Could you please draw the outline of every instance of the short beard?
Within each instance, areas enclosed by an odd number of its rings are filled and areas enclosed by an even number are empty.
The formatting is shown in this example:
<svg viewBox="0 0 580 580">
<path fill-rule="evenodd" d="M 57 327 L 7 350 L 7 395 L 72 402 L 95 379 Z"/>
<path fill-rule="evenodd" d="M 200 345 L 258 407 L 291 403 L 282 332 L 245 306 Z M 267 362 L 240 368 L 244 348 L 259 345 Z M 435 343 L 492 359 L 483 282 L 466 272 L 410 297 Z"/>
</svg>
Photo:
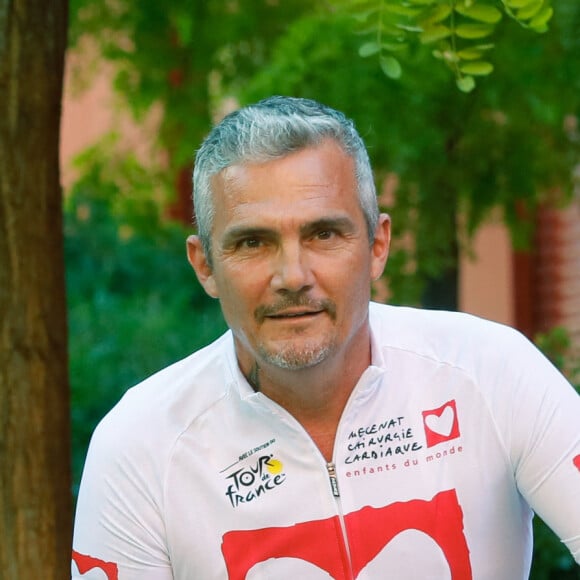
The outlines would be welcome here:
<svg viewBox="0 0 580 580">
<path fill-rule="evenodd" d="M 299 370 L 313 367 L 324 361 L 336 348 L 335 340 L 330 340 L 330 342 L 322 345 L 315 341 L 299 345 L 289 344 L 276 351 L 268 349 L 262 344 L 258 345 L 258 353 L 262 361 L 273 366 L 286 370 Z M 323 310 L 334 321 L 336 317 L 336 305 L 330 300 L 311 300 L 306 293 L 299 291 L 297 292 L 288 292 L 276 303 L 271 305 L 258 307 L 254 313 L 255 318 L 258 324 L 262 323 L 266 317 L 275 315 L 291 307 L 307 307 L 313 310 Z"/>
<path fill-rule="evenodd" d="M 258 350 L 259 355 L 262 361 L 273 366 L 286 370 L 293 370 L 293 371 L 311 368 L 323 362 L 333 351 L 335 347 L 334 341 L 329 344 L 321 345 L 305 345 L 298 347 L 291 345 L 276 352 L 266 349 L 263 345 L 259 345 Z"/>
</svg>

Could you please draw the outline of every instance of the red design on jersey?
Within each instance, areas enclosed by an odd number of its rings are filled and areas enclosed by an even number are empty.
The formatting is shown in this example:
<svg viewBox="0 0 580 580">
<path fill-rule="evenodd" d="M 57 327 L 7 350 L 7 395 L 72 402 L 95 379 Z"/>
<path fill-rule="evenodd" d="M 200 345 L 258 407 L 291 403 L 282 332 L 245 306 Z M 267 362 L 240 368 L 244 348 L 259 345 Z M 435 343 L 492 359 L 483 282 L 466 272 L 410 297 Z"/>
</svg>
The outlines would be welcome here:
<svg viewBox="0 0 580 580">
<path fill-rule="evenodd" d="M 431 447 L 440 443 L 448 441 L 459 437 L 460 433 L 455 400 L 451 400 L 440 407 L 435 409 L 423 411 L 422 413 L 427 447 Z"/>
<path fill-rule="evenodd" d="M 302 559 L 315 565 L 325 571 L 336 580 L 349 580 L 357 577 L 363 568 L 376 557 L 387 544 L 401 532 L 411 529 L 419 530 L 432 538 L 440 547 L 448 563 L 452 580 L 471 580 L 472 574 L 468 548 L 463 531 L 463 514 L 454 489 L 438 493 L 430 500 L 414 500 L 406 502 L 397 502 L 381 508 L 365 507 L 344 517 L 349 543 L 352 568 L 352 577 L 349 569 L 345 546 L 338 517 L 302 523 L 293 526 L 229 532 L 222 537 L 222 550 L 230 580 L 244 580 L 252 567 L 271 558 L 289 557 Z"/>
<path fill-rule="evenodd" d="M 323 541 L 324 538 L 338 538 L 342 536 L 341 525 L 338 517 L 326 519 L 301 523 L 288 527 L 276 527 L 254 530 L 226 532 L 222 539 L 222 550 L 230 580 L 244 580 L 249 570 L 255 565 L 270 558 L 291 557 L 307 561 L 326 571 L 337 580 L 345 579 L 344 571 L 348 566 L 348 559 L 344 542 Z"/>
<path fill-rule="evenodd" d="M 573 459 L 573 462 L 577 469 L 580 471 L 580 454 Z"/>
<path fill-rule="evenodd" d="M 84 574 L 89 571 L 96 568 L 102 570 L 106 575 L 108 580 L 118 580 L 118 569 L 117 564 L 111 562 L 107 562 L 87 555 L 81 554 L 73 550 L 72 554 L 72 558 L 81 574 Z"/>
</svg>

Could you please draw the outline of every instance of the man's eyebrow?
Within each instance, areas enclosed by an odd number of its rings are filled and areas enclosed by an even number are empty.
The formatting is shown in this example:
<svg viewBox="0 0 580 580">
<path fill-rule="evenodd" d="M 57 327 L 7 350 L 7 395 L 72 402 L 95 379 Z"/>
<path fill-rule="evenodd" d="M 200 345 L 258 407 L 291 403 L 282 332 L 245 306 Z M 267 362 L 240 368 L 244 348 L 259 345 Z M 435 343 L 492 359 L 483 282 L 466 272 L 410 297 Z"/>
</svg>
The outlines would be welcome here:
<svg viewBox="0 0 580 580">
<path fill-rule="evenodd" d="M 262 238 L 267 237 L 272 237 L 276 235 L 274 230 L 268 228 L 253 226 L 245 226 L 234 226 L 227 230 L 224 234 L 221 241 L 224 247 L 230 246 L 241 240 L 253 237 L 258 237 Z"/>
<path fill-rule="evenodd" d="M 355 227 L 353 220 L 345 216 L 337 216 L 335 217 L 325 217 L 305 224 L 301 226 L 300 231 L 302 235 L 309 235 L 315 232 L 326 230 L 336 230 L 345 232 L 352 231 Z"/>
<path fill-rule="evenodd" d="M 222 247 L 228 247 L 234 245 L 241 240 L 254 237 L 271 239 L 275 238 L 279 235 L 274 229 L 265 227 L 247 225 L 233 226 L 225 231 L 221 241 Z M 345 232 L 352 231 L 355 227 L 354 223 L 348 216 L 332 216 L 317 219 L 311 222 L 306 223 L 300 226 L 300 234 L 306 237 L 322 230 L 336 230 Z"/>
</svg>

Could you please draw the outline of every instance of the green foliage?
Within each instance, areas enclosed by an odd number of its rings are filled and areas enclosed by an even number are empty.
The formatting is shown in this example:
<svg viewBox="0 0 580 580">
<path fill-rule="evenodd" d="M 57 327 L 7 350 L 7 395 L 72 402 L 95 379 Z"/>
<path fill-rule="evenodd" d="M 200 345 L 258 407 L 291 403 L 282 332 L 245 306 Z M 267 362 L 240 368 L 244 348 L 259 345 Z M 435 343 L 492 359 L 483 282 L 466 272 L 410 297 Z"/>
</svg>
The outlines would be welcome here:
<svg viewBox="0 0 580 580">
<path fill-rule="evenodd" d="M 534 539 L 534 546 L 532 566 L 530 574 L 529 580 L 580 580 L 580 568 L 575 562 L 567 548 L 544 522 L 536 516 L 533 521 Z"/>
<path fill-rule="evenodd" d="M 533 565 L 530 580 L 580 580 L 580 569 L 565 546 L 541 519 L 534 517 L 534 552 Z M 568 331 L 562 327 L 556 327 L 547 332 L 539 334 L 535 338 L 535 343 L 552 362 L 555 366 L 564 372 L 570 379 L 580 394 L 580 362 L 573 359 L 571 352 L 571 340 Z"/>
<path fill-rule="evenodd" d="M 389 78 L 399 78 L 402 73 L 401 59 L 408 53 L 411 45 L 416 42 L 433 47 L 432 55 L 447 65 L 454 73 L 458 88 L 464 92 L 471 92 L 476 86 L 474 77 L 488 75 L 495 69 L 488 56 L 495 45 L 490 41 L 496 34 L 496 27 L 505 14 L 499 9 L 497 0 L 338 0 L 335 4 L 351 16 L 356 24 L 356 32 L 363 38 L 358 51 L 361 57 L 378 56 L 381 68 Z M 553 14 L 550 0 L 500 0 L 503 11 L 523 27 L 538 33 L 547 31 L 549 22 Z"/>
<path fill-rule="evenodd" d="M 535 336 L 535 342 L 538 347 L 549 359 L 552 363 L 566 375 L 575 386 L 578 391 L 580 391 L 580 360 L 574 360 L 571 354 L 572 341 L 569 333 L 567 329 L 561 326 L 557 326 L 544 333 L 540 333 Z"/>
<path fill-rule="evenodd" d="M 71 0 L 70 44 L 80 49 L 83 45 L 82 40 L 90 39 L 89 47 L 97 46 L 95 57 L 113 63 L 115 72 L 115 88 L 137 121 L 155 105 L 161 106 L 164 112 L 157 138 L 163 150 L 167 152 L 170 165 L 167 172 L 170 181 L 179 169 L 191 164 L 193 152 L 211 126 L 214 109 L 224 93 L 243 85 L 267 60 L 273 40 L 283 33 L 288 23 L 312 6 L 311 1 L 274 2 L 267 0 L 239 0 L 232 2 L 217 0 L 173 0 L 169 2 L 142 2 L 137 5 L 130 0 Z M 89 49 L 84 55 L 87 60 L 92 55 Z"/>
<path fill-rule="evenodd" d="M 83 155 L 83 175 L 66 200 L 65 220 L 70 366 L 72 397 L 73 463 L 75 486 L 78 482 L 90 435 L 97 423 L 129 387 L 156 371 L 207 344 L 225 329 L 218 303 L 207 297 L 197 282 L 185 256 L 185 228 L 163 221 L 152 198 L 148 175 L 132 157 L 109 159 L 108 147 L 98 147 Z"/>
<path fill-rule="evenodd" d="M 393 217 L 394 242 L 387 270 L 394 303 L 420 304 L 427 284 L 457 265 L 457 247 L 465 243 L 494 208 L 501 208 L 516 247 L 526 247 L 533 231 L 529 217 L 550 187 L 570 192 L 572 171 L 580 152 L 574 133 L 565 131 L 566 119 L 576 119 L 580 111 L 580 42 L 573 40 L 572 27 L 580 18 L 578 4 L 570 4 L 567 14 L 555 14 L 553 30 L 530 49 L 527 30 L 500 25 L 496 33 L 501 40 L 496 50 L 499 60 L 495 74 L 469 95 L 455 90 L 444 67 L 433 67 L 428 46 L 408 47 L 405 74 L 396 80 L 384 76 L 372 60 L 357 58 L 360 39 L 352 33 L 352 20 L 341 12 L 316 14 L 294 21 L 272 50 L 272 60 L 247 85 L 240 99 L 245 103 L 275 93 L 316 98 L 336 107 L 354 119 L 367 144 L 379 183 L 385 175 L 396 174 L 399 182 L 394 199 L 384 199 L 384 207 Z M 458 235 L 457 216 L 461 212 L 464 231 Z"/>
</svg>

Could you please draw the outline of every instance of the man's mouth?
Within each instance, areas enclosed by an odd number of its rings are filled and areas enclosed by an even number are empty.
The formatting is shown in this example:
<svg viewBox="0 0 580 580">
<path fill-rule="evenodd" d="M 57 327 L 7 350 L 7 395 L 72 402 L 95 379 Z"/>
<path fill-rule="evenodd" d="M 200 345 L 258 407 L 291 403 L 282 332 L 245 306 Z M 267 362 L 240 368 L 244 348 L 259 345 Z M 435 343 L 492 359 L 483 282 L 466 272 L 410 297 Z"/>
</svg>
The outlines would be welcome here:
<svg viewBox="0 0 580 580">
<path fill-rule="evenodd" d="M 321 308 L 320 310 L 304 311 L 286 311 L 273 313 L 265 316 L 265 318 L 282 319 L 287 319 L 305 317 L 312 317 L 324 311 Z"/>
<path fill-rule="evenodd" d="M 326 313 L 333 321 L 336 317 L 336 308 L 333 302 L 329 300 L 310 300 L 302 298 L 296 299 L 286 299 L 275 304 L 266 306 L 266 305 L 259 306 L 255 312 L 255 317 L 258 322 L 262 322 L 266 319 L 282 320 L 303 319 L 313 318 L 321 314 Z"/>
<path fill-rule="evenodd" d="M 257 321 L 262 322 L 267 319 L 278 320 L 285 320 L 300 319 L 305 320 L 326 313 L 333 319 L 335 318 L 336 310 L 334 303 L 329 300 L 310 300 L 297 298 L 293 300 L 287 299 L 276 304 L 259 306 L 256 310 L 255 315 Z"/>
</svg>

